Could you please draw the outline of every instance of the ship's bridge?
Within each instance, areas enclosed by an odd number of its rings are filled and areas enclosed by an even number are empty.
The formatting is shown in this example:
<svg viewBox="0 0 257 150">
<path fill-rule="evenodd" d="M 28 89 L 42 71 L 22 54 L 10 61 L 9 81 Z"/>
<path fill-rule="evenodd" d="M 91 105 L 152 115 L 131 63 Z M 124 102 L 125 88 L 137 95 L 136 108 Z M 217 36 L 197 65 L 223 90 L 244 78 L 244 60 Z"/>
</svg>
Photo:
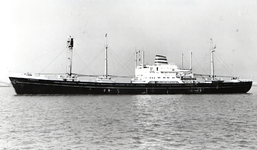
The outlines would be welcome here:
<svg viewBox="0 0 257 150">
<path fill-rule="evenodd" d="M 161 55 L 156 55 L 154 65 L 140 65 L 136 67 L 135 72 L 135 78 L 133 79 L 132 80 L 133 83 L 153 83 L 151 82 L 157 83 L 155 82 L 162 83 L 184 83 L 182 80 L 183 77 L 187 75 L 188 75 L 192 76 L 191 71 L 192 70 L 181 70 L 178 66 L 173 63 L 171 63 L 169 64 L 166 57 Z"/>
</svg>

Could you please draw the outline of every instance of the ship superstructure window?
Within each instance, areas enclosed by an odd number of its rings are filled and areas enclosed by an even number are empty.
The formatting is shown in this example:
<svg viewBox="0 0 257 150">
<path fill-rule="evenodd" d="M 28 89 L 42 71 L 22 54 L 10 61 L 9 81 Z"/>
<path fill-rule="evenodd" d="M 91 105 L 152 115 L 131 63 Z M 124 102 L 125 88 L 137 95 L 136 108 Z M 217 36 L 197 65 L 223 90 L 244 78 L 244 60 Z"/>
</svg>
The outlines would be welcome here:
<svg viewBox="0 0 257 150">
<path fill-rule="evenodd" d="M 139 81 L 134 81 L 137 82 L 144 82 L 163 81 L 179 81 L 177 82 L 181 83 L 183 82 L 177 79 L 181 79 L 175 76 L 180 72 L 180 70 L 175 64 L 171 64 L 166 62 L 168 60 L 161 60 L 163 59 L 162 57 L 164 56 L 160 56 L 158 55 L 154 65 L 146 65 L 142 66 L 142 65 L 136 67 L 135 74 L 138 78 Z"/>
</svg>

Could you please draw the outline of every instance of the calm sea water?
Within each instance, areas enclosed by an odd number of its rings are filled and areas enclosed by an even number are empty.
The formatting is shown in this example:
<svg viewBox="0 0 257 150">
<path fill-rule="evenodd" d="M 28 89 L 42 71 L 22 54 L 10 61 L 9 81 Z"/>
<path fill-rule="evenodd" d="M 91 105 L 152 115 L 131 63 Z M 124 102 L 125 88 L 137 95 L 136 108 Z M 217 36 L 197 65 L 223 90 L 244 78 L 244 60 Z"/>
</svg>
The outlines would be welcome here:
<svg viewBox="0 0 257 150">
<path fill-rule="evenodd" d="M 249 94 L 182 95 L 103 95 L 99 96 L 95 95 L 32 95 L 20 96 L 16 95 L 12 87 L 0 87 L 0 149 L 61 149 L 86 149 L 90 150 L 101 149 L 137 149 L 141 150 L 146 149 L 152 150 L 161 149 L 249 149 L 257 149 L 257 87 L 253 86 Z"/>
</svg>

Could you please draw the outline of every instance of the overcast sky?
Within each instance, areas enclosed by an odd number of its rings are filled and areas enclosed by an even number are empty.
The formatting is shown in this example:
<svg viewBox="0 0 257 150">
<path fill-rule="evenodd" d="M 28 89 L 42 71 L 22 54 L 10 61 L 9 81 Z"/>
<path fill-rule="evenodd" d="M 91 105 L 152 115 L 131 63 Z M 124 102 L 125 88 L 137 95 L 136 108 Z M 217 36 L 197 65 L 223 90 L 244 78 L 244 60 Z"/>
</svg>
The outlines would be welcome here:
<svg viewBox="0 0 257 150">
<path fill-rule="evenodd" d="M 134 75 L 134 54 L 135 48 L 140 49 L 145 51 L 145 62 L 149 64 L 153 64 L 155 55 L 158 54 L 166 55 L 169 62 L 175 63 L 181 68 L 181 54 L 184 53 L 184 67 L 189 68 L 190 52 L 193 52 L 193 68 L 198 73 L 210 73 L 210 37 L 216 46 L 215 59 L 215 72 L 219 75 L 233 75 L 257 80 L 257 1 L 253 0 L 157 0 L 8 0 L 1 3 L 1 52 L 0 67 L 1 71 L 0 80 L 5 81 L 9 72 L 52 72 L 61 73 L 66 71 L 66 44 L 67 36 L 71 35 L 74 39 L 74 56 L 73 71 L 77 73 L 90 74 L 104 74 L 104 56 L 105 34 L 108 33 L 109 59 L 109 73 L 119 75 Z"/>
</svg>

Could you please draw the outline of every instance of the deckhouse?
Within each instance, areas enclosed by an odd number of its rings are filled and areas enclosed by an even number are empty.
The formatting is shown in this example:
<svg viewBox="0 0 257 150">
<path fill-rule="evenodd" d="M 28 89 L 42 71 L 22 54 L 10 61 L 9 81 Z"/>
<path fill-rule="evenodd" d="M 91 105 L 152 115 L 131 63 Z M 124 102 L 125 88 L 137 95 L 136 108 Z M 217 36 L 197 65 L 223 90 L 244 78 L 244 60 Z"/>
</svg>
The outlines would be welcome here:
<svg viewBox="0 0 257 150">
<path fill-rule="evenodd" d="M 196 80 L 193 76 L 191 69 L 181 69 L 176 65 L 172 63 L 168 63 L 166 56 L 160 55 L 156 55 L 155 59 L 155 63 L 152 65 L 140 65 L 135 68 L 135 78 L 132 79 L 132 82 L 135 83 L 180 83 L 193 82 Z"/>
</svg>

